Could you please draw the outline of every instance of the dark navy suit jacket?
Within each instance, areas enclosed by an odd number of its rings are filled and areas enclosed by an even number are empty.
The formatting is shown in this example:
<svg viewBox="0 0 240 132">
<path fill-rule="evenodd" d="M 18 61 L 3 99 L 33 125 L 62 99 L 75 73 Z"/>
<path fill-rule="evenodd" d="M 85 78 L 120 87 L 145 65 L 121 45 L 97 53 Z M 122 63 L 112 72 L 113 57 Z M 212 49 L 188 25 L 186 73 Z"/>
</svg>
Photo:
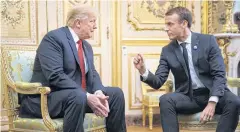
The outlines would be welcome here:
<svg viewBox="0 0 240 132">
<path fill-rule="evenodd" d="M 55 91 L 65 89 L 78 89 L 82 90 L 81 85 L 81 72 L 79 64 L 79 60 L 76 45 L 70 32 L 68 27 L 63 27 L 49 32 L 43 39 L 37 50 L 37 54 L 35 60 L 31 82 L 39 82 L 46 86 L 50 87 L 52 91 Z M 97 72 L 94 65 L 93 51 L 91 46 L 87 41 L 83 40 L 83 47 L 86 57 L 88 65 L 87 82 L 87 92 L 93 93 L 97 90 L 102 90 L 103 86 L 98 73 Z"/>
<path fill-rule="evenodd" d="M 192 38 L 191 42 L 192 50 L 192 57 L 194 68 L 200 81 L 204 84 L 204 86 L 210 90 L 210 96 L 216 96 L 220 97 L 224 95 L 224 91 L 229 89 L 226 87 L 225 69 L 224 61 L 222 57 L 221 52 L 214 36 L 195 33 L 192 32 Z M 160 88 L 163 85 L 167 78 L 170 70 L 173 73 L 175 81 L 175 91 L 186 94 L 188 88 L 189 82 L 188 78 L 187 69 L 180 46 L 176 40 L 172 40 L 167 46 L 163 47 L 160 60 L 160 63 L 155 74 L 150 72 L 147 78 L 144 82 L 148 84 L 152 87 L 156 89 Z M 198 49 L 194 49 L 194 45 Z M 143 80 L 142 76 L 141 78 L 142 82 Z"/>
</svg>

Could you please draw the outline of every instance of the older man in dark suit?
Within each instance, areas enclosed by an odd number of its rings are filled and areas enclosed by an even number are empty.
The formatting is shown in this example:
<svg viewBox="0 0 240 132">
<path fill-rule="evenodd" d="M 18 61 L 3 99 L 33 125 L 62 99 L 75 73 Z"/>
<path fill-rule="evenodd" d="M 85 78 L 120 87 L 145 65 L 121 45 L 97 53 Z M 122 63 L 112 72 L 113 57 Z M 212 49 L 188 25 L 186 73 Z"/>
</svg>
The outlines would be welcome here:
<svg viewBox="0 0 240 132">
<path fill-rule="evenodd" d="M 51 31 L 45 35 L 37 50 L 31 82 L 39 82 L 43 85 L 51 88 L 51 92 L 48 96 L 48 105 L 50 116 L 54 118 L 64 117 L 63 128 L 65 132 L 83 132 L 83 126 L 84 116 L 86 112 L 93 112 L 99 116 L 106 117 L 107 132 L 126 132 L 125 117 L 125 104 L 123 92 L 120 88 L 108 88 L 104 87 L 96 70 L 93 61 L 93 51 L 91 46 L 85 39 L 91 38 L 96 27 L 96 18 L 95 11 L 89 6 L 84 5 L 75 7 L 68 13 L 67 22 L 67 26 Z M 20 116 L 23 117 L 41 117 L 40 104 L 40 96 L 36 95 L 28 95 L 22 97 L 21 101 Z"/>
<path fill-rule="evenodd" d="M 165 15 L 166 31 L 171 41 L 167 46 L 163 47 L 161 54 L 160 63 L 156 72 L 155 75 L 145 68 L 143 58 L 140 54 L 135 57 L 134 62 L 135 66 L 140 72 L 142 81 L 150 85 L 153 89 L 159 89 L 167 79 L 170 69 L 174 76 L 176 90 L 172 93 L 166 94 L 160 97 L 160 101 L 161 121 L 164 132 L 178 132 L 179 130 L 177 115 L 178 113 L 187 114 L 193 114 L 202 111 L 201 117 L 200 121 L 204 123 L 208 121 L 212 120 L 214 113 L 222 114 L 217 127 L 217 132 L 234 132 L 237 126 L 239 118 L 239 101 L 236 95 L 229 91 L 226 85 L 225 70 L 224 62 L 220 50 L 216 41 L 215 37 L 211 35 L 207 35 L 191 32 L 190 27 L 191 29 L 192 18 L 191 13 L 187 8 L 181 7 L 177 7 L 169 10 Z"/>
</svg>

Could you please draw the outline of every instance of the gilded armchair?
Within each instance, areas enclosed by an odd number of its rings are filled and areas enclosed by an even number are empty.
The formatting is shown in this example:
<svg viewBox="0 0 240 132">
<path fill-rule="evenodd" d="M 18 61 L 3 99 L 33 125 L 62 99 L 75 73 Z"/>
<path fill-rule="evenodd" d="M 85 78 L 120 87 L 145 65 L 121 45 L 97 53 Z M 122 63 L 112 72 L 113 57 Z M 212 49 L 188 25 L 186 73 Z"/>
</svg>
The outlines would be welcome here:
<svg viewBox="0 0 240 132">
<path fill-rule="evenodd" d="M 5 102 L 8 115 L 9 125 L 9 131 L 41 131 L 63 131 L 63 121 L 61 118 L 57 119 L 51 119 L 48 112 L 47 101 L 47 94 L 51 92 L 49 87 L 44 87 L 39 83 L 28 83 L 31 77 L 34 60 L 36 52 L 36 47 L 30 47 L 26 46 L 22 47 L 14 46 L 3 46 L 2 49 L 2 74 L 4 93 L 5 97 Z M 42 119 L 32 118 L 22 118 L 18 117 L 18 93 L 25 94 L 41 94 L 41 110 L 43 118 Z M 105 125 L 105 119 L 96 116 L 93 114 L 89 113 L 85 115 L 84 124 L 84 132 L 106 132 Z"/>
<path fill-rule="evenodd" d="M 183 130 L 216 130 L 218 119 L 219 121 L 220 115 L 214 115 L 214 116 L 213 120 L 204 124 L 199 123 L 201 112 L 198 113 L 190 115 L 178 115 L 179 125 L 180 129 Z M 240 88 L 240 78 L 237 78 L 227 77 L 227 81 L 228 87 L 235 88 Z M 238 129 L 240 129 L 240 121 L 238 124 Z M 235 115 L 238 116 L 240 115 Z"/>
<path fill-rule="evenodd" d="M 142 91 L 142 96 L 143 94 L 142 101 L 142 125 L 145 126 L 146 120 L 146 114 L 148 114 L 149 120 L 149 129 L 152 130 L 153 125 L 153 108 L 159 108 L 159 97 L 164 94 L 169 92 L 173 90 L 172 89 L 173 85 L 171 80 L 167 80 L 163 86 L 158 90 L 153 89 L 148 85 L 144 83 L 141 83 Z"/>
</svg>

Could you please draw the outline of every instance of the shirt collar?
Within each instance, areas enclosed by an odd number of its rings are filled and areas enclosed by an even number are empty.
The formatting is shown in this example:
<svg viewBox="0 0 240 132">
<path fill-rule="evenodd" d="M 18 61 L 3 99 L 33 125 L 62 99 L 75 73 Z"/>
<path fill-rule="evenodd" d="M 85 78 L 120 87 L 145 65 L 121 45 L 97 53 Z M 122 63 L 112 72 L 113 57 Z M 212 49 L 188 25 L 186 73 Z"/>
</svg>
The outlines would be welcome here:
<svg viewBox="0 0 240 132">
<path fill-rule="evenodd" d="M 191 31 L 189 35 L 187 38 L 184 42 L 188 43 L 186 44 L 191 44 L 191 40 L 192 34 Z M 178 44 L 184 43 L 182 42 L 177 40 Z"/>
<path fill-rule="evenodd" d="M 68 27 L 73 38 L 75 43 L 77 43 L 79 41 L 79 37 L 77 35 L 71 27 Z"/>
</svg>

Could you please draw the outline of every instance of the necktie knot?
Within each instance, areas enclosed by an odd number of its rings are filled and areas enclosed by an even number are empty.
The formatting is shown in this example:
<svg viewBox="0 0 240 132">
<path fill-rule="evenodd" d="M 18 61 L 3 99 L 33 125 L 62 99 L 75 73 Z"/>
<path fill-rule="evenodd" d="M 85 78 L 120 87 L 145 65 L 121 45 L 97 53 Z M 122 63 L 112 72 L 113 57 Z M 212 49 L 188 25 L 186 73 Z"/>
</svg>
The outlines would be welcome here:
<svg viewBox="0 0 240 132">
<path fill-rule="evenodd" d="M 183 48 L 186 48 L 186 44 L 188 43 L 184 42 L 180 44 Z"/>
<path fill-rule="evenodd" d="M 80 46 L 82 46 L 82 40 L 81 39 L 77 41 L 77 44 Z"/>
</svg>

